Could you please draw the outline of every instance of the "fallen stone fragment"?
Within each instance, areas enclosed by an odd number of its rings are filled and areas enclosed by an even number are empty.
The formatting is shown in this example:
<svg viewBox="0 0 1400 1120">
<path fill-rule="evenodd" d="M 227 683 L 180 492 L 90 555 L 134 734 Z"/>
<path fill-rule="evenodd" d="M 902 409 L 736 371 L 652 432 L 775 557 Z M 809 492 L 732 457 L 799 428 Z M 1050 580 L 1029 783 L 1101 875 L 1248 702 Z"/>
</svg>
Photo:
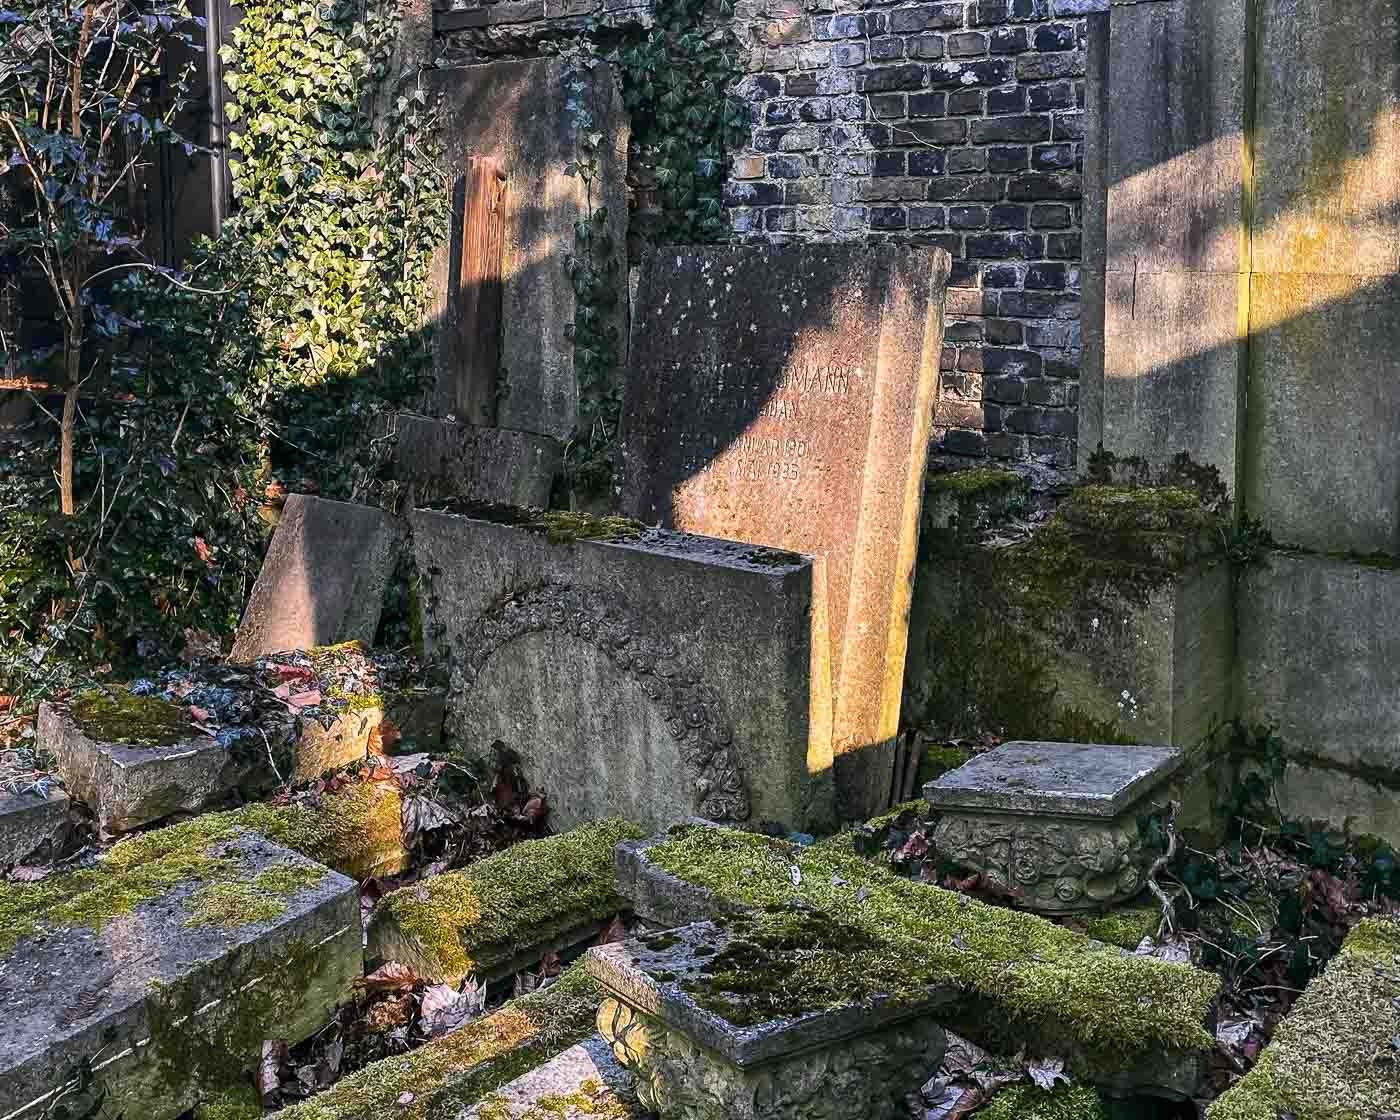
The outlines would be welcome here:
<svg viewBox="0 0 1400 1120">
<path fill-rule="evenodd" d="M 0 870 L 35 859 L 43 859 L 57 846 L 66 827 L 69 799 L 62 791 L 53 790 L 47 798 L 31 792 L 13 796 L 0 795 Z"/>
<path fill-rule="evenodd" d="M 666 925 L 680 909 L 716 917 L 732 908 L 798 904 L 810 906 L 900 947 L 902 958 L 931 984 L 940 974 L 965 991 L 941 1018 L 943 1025 L 994 1052 L 1063 1056 L 1071 1075 L 1118 1093 L 1145 1093 L 1183 1100 L 1193 1095 L 1199 1081 L 1201 1059 L 1215 1044 L 1205 1027 L 1219 984 L 1218 977 L 1190 966 L 1134 956 L 1030 914 L 994 907 L 950 891 L 900 878 L 855 855 L 846 836 L 805 847 L 731 829 L 689 826 L 653 840 L 619 845 L 618 883 L 640 917 Z"/>
<path fill-rule="evenodd" d="M 606 1040 L 595 1034 L 499 1089 L 458 1114 L 458 1120 L 628 1120 L 649 1120 L 651 1115 L 642 1108 L 637 1098 L 635 1077 L 619 1064 Z"/>
<path fill-rule="evenodd" d="M 350 880 L 248 832 L 232 829 L 213 841 L 168 828 L 117 845 L 93 866 L 35 883 L 0 883 L 0 1115 L 12 1120 L 39 1118 L 76 1072 L 75 1062 L 89 1061 L 107 1089 L 109 1114 L 164 1120 L 241 1083 L 258 1060 L 263 1038 L 303 1039 L 319 1028 L 362 972 L 358 889 Z"/>
<path fill-rule="evenodd" d="M 622 821 L 604 820 L 558 836 L 520 843 L 458 871 L 439 875 L 390 893 L 377 906 L 367 935 L 370 960 L 394 960 L 409 965 L 422 977 L 437 983 L 456 983 L 471 974 L 484 983 L 526 968 L 548 952 L 574 946 L 594 936 L 627 905 L 616 890 L 613 871 L 614 849 L 620 841 L 639 837 L 641 831 Z"/>
<path fill-rule="evenodd" d="M 619 1061 L 637 1077 L 640 1103 L 661 1115 L 706 1120 L 801 1120 L 819 1114 L 827 1120 L 888 1120 L 903 1112 L 903 1098 L 939 1067 L 947 1040 L 937 1016 L 958 994 L 957 984 L 945 981 L 927 985 L 915 970 L 904 970 L 888 943 L 811 909 L 790 908 L 702 923 L 589 950 L 586 967 L 608 994 L 599 1010 L 599 1027 Z"/>
</svg>

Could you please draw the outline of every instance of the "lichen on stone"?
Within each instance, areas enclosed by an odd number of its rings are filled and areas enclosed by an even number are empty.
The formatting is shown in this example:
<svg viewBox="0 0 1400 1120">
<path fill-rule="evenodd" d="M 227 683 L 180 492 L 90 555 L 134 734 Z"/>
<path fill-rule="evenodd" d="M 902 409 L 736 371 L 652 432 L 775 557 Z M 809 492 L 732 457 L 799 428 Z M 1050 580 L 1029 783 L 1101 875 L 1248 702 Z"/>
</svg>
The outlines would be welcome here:
<svg viewBox="0 0 1400 1120">
<path fill-rule="evenodd" d="M 586 923 L 610 917 L 626 906 L 614 883 L 614 849 L 621 840 L 641 838 L 641 830 L 621 820 L 603 820 L 555 837 L 526 841 L 467 867 L 391 893 L 381 901 L 370 929 L 370 954 L 403 960 L 436 979 L 457 979 Z"/>
<path fill-rule="evenodd" d="M 75 723 L 85 736 L 96 742 L 145 747 L 169 746 L 197 735 L 188 711 L 158 697 L 134 695 L 124 688 L 112 687 L 84 692 L 72 701 L 69 710 Z"/>
</svg>

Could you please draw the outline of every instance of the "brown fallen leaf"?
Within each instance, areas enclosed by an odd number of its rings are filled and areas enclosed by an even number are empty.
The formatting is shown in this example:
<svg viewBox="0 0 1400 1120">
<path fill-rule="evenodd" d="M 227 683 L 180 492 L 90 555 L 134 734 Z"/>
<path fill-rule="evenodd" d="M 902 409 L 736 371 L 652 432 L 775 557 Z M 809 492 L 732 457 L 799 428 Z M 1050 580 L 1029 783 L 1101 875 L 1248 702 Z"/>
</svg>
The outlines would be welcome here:
<svg viewBox="0 0 1400 1120">
<path fill-rule="evenodd" d="M 391 751 L 402 737 L 401 732 L 391 720 L 384 719 L 376 727 L 371 730 L 368 741 L 369 753 L 383 755 Z"/>
<path fill-rule="evenodd" d="M 543 796 L 537 795 L 531 797 L 526 803 L 522 810 L 520 815 L 523 821 L 530 825 L 538 824 L 547 812 L 546 800 Z"/>
<path fill-rule="evenodd" d="M 396 961 L 389 961 L 365 977 L 362 982 L 367 991 L 396 991 L 412 988 L 421 980 L 418 974 L 407 965 Z"/>
<path fill-rule="evenodd" d="M 420 1005 L 420 1023 L 423 1033 L 429 1038 L 435 1038 L 451 1032 L 478 1017 L 485 1011 L 486 987 L 469 978 L 460 992 L 445 984 L 430 985 L 424 993 Z"/>
<path fill-rule="evenodd" d="M 308 707 L 320 705 L 322 698 L 320 689 L 312 689 L 292 694 L 288 699 L 288 703 L 293 707 Z"/>
</svg>

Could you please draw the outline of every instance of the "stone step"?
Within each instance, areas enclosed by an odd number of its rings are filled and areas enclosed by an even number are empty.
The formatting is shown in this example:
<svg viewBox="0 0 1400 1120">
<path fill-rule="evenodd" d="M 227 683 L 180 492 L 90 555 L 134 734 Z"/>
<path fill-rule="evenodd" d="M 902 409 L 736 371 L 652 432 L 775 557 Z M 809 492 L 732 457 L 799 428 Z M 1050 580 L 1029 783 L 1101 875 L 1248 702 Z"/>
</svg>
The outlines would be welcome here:
<svg viewBox="0 0 1400 1120">
<path fill-rule="evenodd" d="M 168 1120 L 205 1098 L 245 1083 L 267 1037 L 299 1041 L 323 1026 L 335 1005 L 348 997 L 363 968 L 358 891 L 353 881 L 245 830 L 230 826 L 201 832 L 169 828 L 134 839 L 112 848 L 95 866 L 34 883 L 0 883 L 0 1115 L 7 1120 L 37 1120 L 76 1073 L 75 1063 L 89 1061 L 108 1091 L 108 1111 L 149 1120 Z"/>
<path fill-rule="evenodd" d="M 961 986 L 963 995 L 940 1016 L 943 1025 L 997 1053 L 1030 1052 L 1064 1057 L 1075 1076 L 1117 1093 L 1148 1093 L 1179 1099 L 1190 1098 L 1199 1083 L 1201 1059 L 1214 1045 L 1205 1028 L 1220 981 L 1196 968 L 1133 956 L 1030 914 L 990 906 L 959 894 L 900 878 L 853 853 L 848 836 L 806 847 L 732 829 L 688 826 L 652 840 L 622 843 L 618 850 L 618 886 L 639 916 L 664 926 L 722 917 L 727 911 L 795 903 L 817 909 L 894 945 L 926 984 L 942 978 Z"/>
<path fill-rule="evenodd" d="M 637 1097 L 636 1078 L 619 1063 L 609 1043 L 600 1035 L 595 1033 L 458 1113 L 458 1120 L 647 1120 L 653 1115 L 644 1110 Z"/>
<path fill-rule="evenodd" d="M 32 792 L 9 797 L 0 793 L 0 870 L 34 859 L 42 859 L 60 843 L 67 824 L 68 798 L 62 791 L 54 790 L 46 798 Z"/>
<path fill-rule="evenodd" d="M 1304 1120 L 1325 1116 L 1330 1120 L 1365 1120 L 1400 1113 L 1400 1067 L 1396 1060 L 1396 1039 L 1400 1037 L 1400 919 L 1370 918 L 1358 924 L 1323 973 L 1311 981 L 1250 1072 L 1209 1107 L 1207 1120 L 1271 1120 L 1288 1114 Z"/>
<path fill-rule="evenodd" d="M 640 836 L 640 831 L 622 821 L 604 820 L 555 837 L 523 842 L 462 869 L 437 876 L 387 894 L 377 907 L 367 935 L 370 960 L 395 960 L 410 965 L 418 974 L 435 982 L 456 983 L 471 974 L 486 983 L 520 970 L 548 951 L 560 951 L 593 937 L 614 917 L 629 907 L 617 892 L 613 872 L 614 850 L 618 842 Z"/>
</svg>

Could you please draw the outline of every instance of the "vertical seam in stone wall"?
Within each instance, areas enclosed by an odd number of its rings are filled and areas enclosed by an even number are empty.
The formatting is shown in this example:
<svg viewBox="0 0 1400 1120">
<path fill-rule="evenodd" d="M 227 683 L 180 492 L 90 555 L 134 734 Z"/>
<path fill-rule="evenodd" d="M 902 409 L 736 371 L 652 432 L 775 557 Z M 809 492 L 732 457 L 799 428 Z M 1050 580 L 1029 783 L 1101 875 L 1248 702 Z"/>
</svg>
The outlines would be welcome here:
<svg viewBox="0 0 1400 1120">
<path fill-rule="evenodd" d="M 1238 351 L 1236 372 L 1235 459 L 1234 514 L 1237 520 L 1244 517 L 1250 456 L 1248 452 L 1249 430 L 1248 421 L 1252 323 L 1253 231 L 1256 208 L 1255 161 L 1255 135 L 1257 127 L 1258 66 L 1260 57 L 1259 40 L 1262 33 L 1262 0 L 1246 0 L 1244 59 L 1241 213 L 1238 307 Z"/>
</svg>

